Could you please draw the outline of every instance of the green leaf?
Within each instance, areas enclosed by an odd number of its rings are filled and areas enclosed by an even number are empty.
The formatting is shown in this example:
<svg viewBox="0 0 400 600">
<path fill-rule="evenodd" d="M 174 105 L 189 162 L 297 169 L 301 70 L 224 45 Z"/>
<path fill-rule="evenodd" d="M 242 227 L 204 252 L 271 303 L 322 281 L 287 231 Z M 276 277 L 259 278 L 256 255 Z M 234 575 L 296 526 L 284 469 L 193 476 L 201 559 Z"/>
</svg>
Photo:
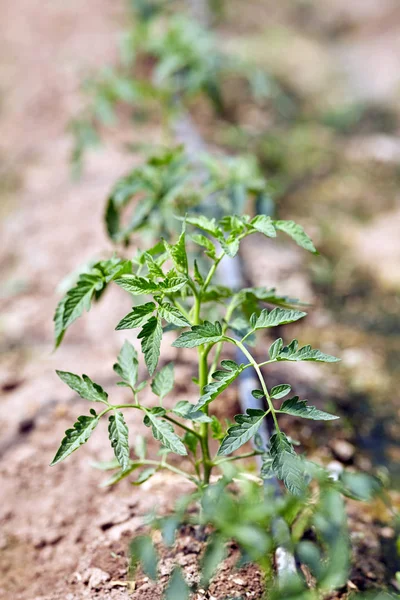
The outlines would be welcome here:
<svg viewBox="0 0 400 600">
<path fill-rule="evenodd" d="M 132 329 L 141 326 L 147 322 L 154 311 L 156 307 L 155 302 L 149 302 L 135 307 L 134 306 L 131 312 L 126 315 L 118 324 L 116 327 L 116 330 Z"/>
<path fill-rule="evenodd" d="M 183 576 L 180 567 L 175 567 L 170 578 L 167 588 L 165 593 L 164 600 L 189 600 L 190 596 L 190 589 Z"/>
<path fill-rule="evenodd" d="M 191 433 L 186 431 L 183 437 L 183 442 L 185 445 L 189 450 L 191 452 L 195 455 L 196 454 L 196 450 L 200 440 L 197 436 Z"/>
<path fill-rule="evenodd" d="M 122 480 L 129 476 L 133 471 L 138 469 L 143 466 L 141 462 L 134 461 L 130 461 L 127 469 L 125 470 L 121 469 L 117 472 L 112 475 L 109 479 L 101 483 L 101 487 L 109 487 L 114 485 L 118 483 Z"/>
<path fill-rule="evenodd" d="M 307 345 L 297 350 L 297 340 L 293 340 L 289 346 L 286 346 L 280 350 L 278 355 L 274 358 L 279 361 L 305 361 L 326 362 L 331 363 L 340 361 L 340 359 L 331 355 L 326 354 L 317 349 L 312 349 L 310 345 Z"/>
<path fill-rule="evenodd" d="M 126 385 L 134 389 L 136 385 L 138 376 L 138 357 L 137 352 L 133 346 L 127 341 L 125 341 L 119 354 L 117 359 L 117 363 L 112 366 L 114 370 L 121 378 Z"/>
<path fill-rule="evenodd" d="M 233 361 L 222 361 L 221 364 L 225 370 L 219 370 L 213 373 L 212 376 L 217 381 L 207 384 L 202 391 L 203 393 L 195 407 L 198 410 L 205 407 L 227 388 L 239 375 L 244 370 L 244 365 L 238 365 Z"/>
<path fill-rule="evenodd" d="M 214 237 L 218 237 L 221 231 L 218 226 L 214 218 L 210 219 L 202 215 L 197 216 L 186 216 L 185 219 L 186 223 L 195 226 L 209 234 Z"/>
<path fill-rule="evenodd" d="M 278 412 L 284 413 L 304 418 L 315 420 L 334 420 L 340 418 L 327 412 L 325 412 L 320 410 L 313 406 L 307 406 L 307 400 L 300 401 L 298 396 L 285 400 L 280 408 Z"/>
<path fill-rule="evenodd" d="M 289 220 L 279 220 L 273 222 L 275 227 L 279 230 L 285 233 L 291 237 L 298 245 L 311 252 L 315 254 L 319 254 L 318 253 L 310 237 L 305 233 L 304 229 L 293 221 Z"/>
<path fill-rule="evenodd" d="M 307 313 L 301 311 L 293 310 L 289 310 L 281 308 L 274 308 L 270 313 L 267 309 L 263 309 L 257 319 L 255 323 L 254 329 L 259 329 L 278 326 L 283 325 L 294 322 L 306 316 Z"/>
<path fill-rule="evenodd" d="M 183 277 L 172 277 L 170 278 L 166 278 L 164 281 L 160 282 L 160 291 L 165 294 L 170 294 L 178 291 L 187 284 L 187 279 Z"/>
<path fill-rule="evenodd" d="M 181 273 L 188 274 L 188 261 L 186 252 L 185 241 L 185 232 L 183 231 L 180 236 L 177 243 L 174 245 L 169 244 L 166 240 L 163 240 L 166 249 L 177 271 Z"/>
<path fill-rule="evenodd" d="M 127 274 L 115 280 L 115 283 L 121 287 L 125 290 L 134 295 L 156 294 L 160 292 L 160 285 L 154 281 L 150 281 L 143 277 L 139 277 L 135 275 Z"/>
<path fill-rule="evenodd" d="M 240 239 L 236 236 L 230 236 L 226 239 L 222 234 L 217 237 L 224 252 L 231 258 L 234 258 L 239 250 L 240 244 Z"/>
<path fill-rule="evenodd" d="M 287 395 L 291 390 L 291 386 L 287 384 L 280 384 L 282 385 L 275 386 L 271 389 L 270 393 L 270 397 L 274 399 L 280 399 Z"/>
<path fill-rule="evenodd" d="M 180 439 L 175 433 L 171 424 L 159 418 L 150 412 L 146 410 L 145 424 L 151 425 L 154 438 L 162 443 L 162 445 L 175 453 L 183 456 L 187 454 L 186 448 Z"/>
<path fill-rule="evenodd" d="M 53 318 L 54 324 L 55 348 L 58 348 L 61 343 L 65 333 L 65 330 L 63 324 L 63 319 L 65 302 L 66 298 L 64 297 L 58 304 Z"/>
<path fill-rule="evenodd" d="M 158 556 L 152 540 L 149 536 L 136 536 L 130 544 L 130 571 L 132 576 L 135 572 L 138 564 L 140 563 L 145 574 L 153 580 L 156 581 L 157 577 L 158 563 Z"/>
<path fill-rule="evenodd" d="M 60 345 L 66 329 L 78 318 L 83 314 L 84 310 L 89 311 L 92 299 L 96 292 L 100 292 L 105 287 L 105 282 L 101 273 L 97 270 L 91 274 L 81 274 L 75 286 L 68 291 L 63 299 L 58 304 L 54 315 L 55 331 L 55 344 L 56 348 Z"/>
<path fill-rule="evenodd" d="M 214 245 L 209 238 L 201 234 L 195 234 L 190 237 L 193 241 L 193 242 L 205 248 L 206 250 L 206 255 L 210 257 L 211 259 L 215 259 L 216 257 L 216 249 Z"/>
<path fill-rule="evenodd" d="M 160 317 L 169 323 L 173 324 L 177 326 L 184 327 L 190 326 L 190 322 L 186 318 L 180 311 L 178 308 L 168 303 L 163 303 L 165 304 L 160 305 L 158 313 Z"/>
<path fill-rule="evenodd" d="M 304 471 L 304 467 L 300 458 L 296 453 L 288 439 L 284 433 L 280 432 L 273 434 L 270 440 L 270 454 L 272 458 L 272 468 L 278 478 L 282 480 L 290 493 L 297 496 L 304 495 L 306 488 L 306 484 Z"/>
<path fill-rule="evenodd" d="M 82 378 L 75 374 L 67 372 L 56 370 L 56 372 L 60 379 L 65 383 L 73 390 L 78 393 L 80 397 L 91 401 L 104 403 L 108 405 L 108 395 L 101 386 L 95 383 L 86 375 L 82 375 Z"/>
<path fill-rule="evenodd" d="M 268 237 L 276 237 L 276 231 L 271 217 L 263 215 L 257 215 L 251 220 L 250 225 L 257 231 L 264 234 Z"/>
<path fill-rule="evenodd" d="M 283 346 L 283 342 L 282 338 L 279 338 L 273 342 L 270 347 L 268 353 L 269 351 L 269 356 L 271 360 L 275 360 L 279 354 Z"/>
<path fill-rule="evenodd" d="M 109 438 L 115 455 L 123 471 L 127 470 L 130 463 L 129 452 L 128 429 L 122 412 L 115 410 L 113 415 L 109 416 L 109 428 L 108 426 Z"/>
<path fill-rule="evenodd" d="M 172 410 L 172 412 L 181 418 L 197 422 L 207 423 L 211 423 L 212 419 L 203 412 L 195 409 L 195 405 L 187 401 L 179 401 L 176 405 Z"/>
<path fill-rule="evenodd" d="M 214 324 L 208 321 L 204 321 L 203 325 L 196 325 L 191 328 L 191 331 L 182 333 L 174 342 L 172 346 L 179 347 L 192 348 L 207 343 L 212 343 L 220 341 L 222 338 L 222 325 L 217 320 Z"/>
<path fill-rule="evenodd" d="M 134 485 L 137 486 L 142 484 L 149 480 L 157 471 L 157 469 L 153 467 L 145 469 L 139 474 L 139 475 L 137 479 L 136 480 L 131 482 L 133 486 Z"/>
<path fill-rule="evenodd" d="M 81 446 L 86 443 L 94 429 L 95 429 L 99 421 L 98 416 L 79 416 L 72 429 L 67 430 L 59 448 L 50 466 L 52 466 L 60 462 L 66 458 Z"/>
<path fill-rule="evenodd" d="M 160 350 L 162 335 L 162 328 L 160 319 L 152 316 L 147 323 L 145 323 L 137 338 L 141 340 L 141 347 L 149 373 L 152 375 L 157 367 L 158 361 L 160 354 Z"/>
<path fill-rule="evenodd" d="M 212 422 L 210 427 L 211 429 L 212 434 L 212 438 L 221 441 L 224 437 L 224 433 L 222 425 L 215 415 L 212 415 Z"/>
<path fill-rule="evenodd" d="M 160 370 L 156 375 L 151 384 L 151 388 L 154 394 L 160 398 L 161 402 L 167 394 L 173 389 L 174 383 L 174 365 L 171 363 L 169 363 Z"/>
<path fill-rule="evenodd" d="M 208 588 L 210 581 L 215 574 L 218 568 L 226 557 L 227 553 L 226 543 L 224 539 L 218 536 L 212 536 L 206 547 L 206 549 L 201 560 L 201 577 L 200 586 L 204 588 Z"/>
<path fill-rule="evenodd" d="M 222 456 L 230 454 L 236 450 L 252 438 L 258 430 L 267 412 L 257 409 L 247 409 L 246 414 L 235 415 L 235 420 L 237 424 L 229 428 L 218 451 L 218 455 Z"/>
</svg>

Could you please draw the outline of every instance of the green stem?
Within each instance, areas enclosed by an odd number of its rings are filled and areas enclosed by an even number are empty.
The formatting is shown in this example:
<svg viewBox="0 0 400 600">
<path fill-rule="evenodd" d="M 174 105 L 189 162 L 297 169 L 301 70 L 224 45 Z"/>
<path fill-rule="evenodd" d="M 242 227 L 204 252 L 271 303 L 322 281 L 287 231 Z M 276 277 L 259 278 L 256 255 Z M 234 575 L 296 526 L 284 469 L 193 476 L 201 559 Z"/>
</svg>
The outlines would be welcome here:
<svg viewBox="0 0 400 600">
<path fill-rule="evenodd" d="M 140 460 L 141 464 L 155 466 L 159 468 L 164 468 L 169 470 L 189 480 L 193 483 L 200 488 L 202 483 L 197 479 L 189 474 L 170 464 L 169 463 L 151 460 Z"/>
<path fill-rule="evenodd" d="M 200 439 L 201 437 L 200 433 L 193 429 L 181 423 L 168 415 L 164 415 L 163 418 L 174 424 L 189 433 L 194 435 Z"/>
<path fill-rule="evenodd" d="M 275 427 L 277 432 L 280 432 L 278 421 L 276 416 L 276 412 L 271 398 L 268 391 L 265 381 L 258 364 L 250 353 L 245 346 L 245 345 L 235 339 L 226 337 L 225 339 L 236 345 L 243 353 L 246 356 L 256 372 L 259 380 L 270 411 L 274 422 Z"/>
<path fill-rule="evenodd" d="M 239 460 L 256 456 L 260 454 L 262 454 L 262 452 L 256 451 L 251 451 L 253 452 L 243 453 L 245 454 L 236 455 L 224 458 L 214 461 L 214 465 L 216 466 L 220 464 L 225 462 L 229 462 Z"/>
<path fill-rule="evenodd" d="M 202 287 L 202 292 L 203 294 L 206 290 L 214 275 L 219 264 L 225 255 L 225 252 L 222 252 L 220 256 L 216 258 L 216 259 L 212 266 L 211 267 Z"/>
</svg>

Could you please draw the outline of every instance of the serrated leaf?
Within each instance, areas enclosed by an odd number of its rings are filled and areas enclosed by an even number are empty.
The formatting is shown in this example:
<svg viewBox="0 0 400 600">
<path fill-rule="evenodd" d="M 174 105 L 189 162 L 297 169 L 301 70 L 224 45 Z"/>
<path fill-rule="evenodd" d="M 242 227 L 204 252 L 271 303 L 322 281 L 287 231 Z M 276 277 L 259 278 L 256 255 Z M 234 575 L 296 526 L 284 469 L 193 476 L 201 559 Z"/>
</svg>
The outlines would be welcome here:
<svg viewBox="0 0 400 600">
<path fill-rule="evenodd" d="M 275 308 L 269 312 L 267 309 L 263 309 L 255 322 L 254 329 L 259 329 L 273 327 L 288 324 L 299 320 L 307 315 L 307 313 L 301 311 L 293 310 L 289 310 L 281 308 Z"/>
<path fill-rule="evenodd" d="M 158 313 L 160 317 L 169 323 L 177 326 L 184 327 L 190 326 L 190 322 L 186 318 L 180 311 L 178 308 L 168 303 L 163 303 L 165 304 L 160 305 Z"/>
<path fill-rule="evenodd" d="M 188 273 L 188 261 L 186 252 L 185 241 L 185 232 L 183 231 L 180 236 L 177 243 L 173 245 L 169 244 L 166 240 L 163 240 L 166 249 L 177 271 L 186 274 Z"/>
<path fill-rule="evenodd" d="M 127 470 L 130 463 L 129 452 L 128 429 L 122 412 L 115 410 L 113 415 L 109 416 L 109 428 L 108 426 L 109 438 L 115 455 L 123 471 Z"/>
<path fill-rule="evenodd" d="M 281 349 L 276 357 L 277 361 L 305 361 L 326 362 L 331 363 L 340 361 L 340 359 L 331 355 L 326 354 L 317 349 L 312 349 L 310 345 L 307 345 L 297 350 L 297 340 L 293 340 L 290 345 Z"/>
<path fill-rule="evenodd" d="M 264 215 L 258 215 L 250 221 L 250 225 L 257 231 L 271 238 L 276 237 L 276 231 L 271 217 Z"/>
<path fill-rule="evenodd" d="M 221 231 L 218 226 L 214 218 L 210 219 L 202 215 L 197 216 L 186 216 L 185 219 L 186 223 L 195 226 L 209 234 L 217 238 Z"/>
<path fill-rule="evenodd" d="M 304 418 L 315 420 L 334 420 L 340 418 L 336 416 L 318 409 L 314 406 L 307 406 L 307 400 L 299 400 L 299 396 L 295 396 L 295 397 L 285 400 L 279 410 L 279 412 L 288 414 Z"/>
<path fill-rule="evenodd" d="M 190 596 L 190 589 L 183 576 L 180 567 L 175 567 L 170 578 L 167 588 L 165 593 L 164 600 L 189 600 Z"/>
<path fill-rule="evenodd" d="M 78 318 L 86 311 L 90 309 L 92 299 L 96 292 L 100 292 L 105 287 L 105 282 L 100 272 L 90 274 L 85 273 L 80 275 L 78 281 L 75 286 L 68 291 L 63 299 L 58 303 L 54 317 L 55 328 L 56 348 L 60 344 L 66 329 Z"/>
<path fill-rule="evenodd" d="M 146 410 L 146 416 L 148 421 L 152 428 L 153 435 L 156 440 L 160 441 L 163 446 L 176 453 L 183 456 L 187 454 L 186 448 L 179 437 L 175 433 L 171 424 L 165 421 Z"/>
<path fill-rule="evenodd" d="M 138 357 L 136 349 L 127 341 L 125 341 L 119 354 L 117 359 L 117 363 L 112 366 L 114 370 L 128 386 L 134 389 L 136 385 L 138 376 Z"/>
<path fill-rule="evenodd" d="M 82 378 L 75 374 L 58 370 L 56 372 L 60 379 L 65 383 L 81 397 L 88 400 L 108 404 L 108 395 L 101 386 L 95 383 L 86 375 L 82 375 Z"/>
<path fill-rule="evenodd" d="M 195 405 L 187 401 L 179 401 L 176 405 L 172 410 L 172 412 L 181 418 L 197 422 L 207 423 L 211 423 L 212 419 L 203 412 L 195 409 Z"/>
<path fill-rule="evenodd" d="M 166 279 L 160 283 L 160 291 L 165 294 L 170 294 L 178 291 L 187 284 L 187 279 L 183 277 L 171 277 Z"/>
<path fill-rule="evenodd" d="M 172 346 L 179 347 L 192 348 L 207 343 L 212 343 L 220 341 L 222 337 L 222 325 L 217 320 L 214 324 L 208 321 L 204 321 L 202 325 L 196 325 L 192 327 L 190 331 L 182 333 L 174 342 Z"/>
<path fill-rule="evenodd" d="M 131 312 L 126 315 L 118 324 L 116 327 L 116 330 L 132 329 L 141 326 L 147 322 L 156 308 L 155 302 L 149 302 L 135 307 L 134 306 Z"/>
<path fill-rule="evenodd" d="M 97 425 L 99 421 L 98 416 L 79 416 L 72 429 L 67 430 L 59 448 L 50 466 L 52 466 L 60 462 L 66 458 L 86 442 Z"/>
<path fill-rule="evenodd" d="M 232 361 L 224 361 L 220 364 L 228 370 L 219 370 L 212 374 L 215 381 L 204 386 L 202 395 L 195 407 L 196 411 L 205 407 L 227 388 L 239 375 L 244 370 L 244 365 L 238 365 Z"/>
<path fill-rule="evenodd" d="M 274 399 L 280 399 L 287 395 L 291 390 L 291 386 L 287 384 L 280 384 L 282 385 L 275 386 L 271 389 L 270 393 L 270 397 Z"/>
<path fill-rule="evenodd" d="M 155 294 L 160 293 L 160 285 L 156 282 L 145 279 L 147 278 L 135 276 L 135 275 L 127 274 L 115 280 L 115 283 L 121 287 L 126 291 L 134 295 L 138 295 Z"/>
<path fill-rule="evenodd" d="M 306 490 L 306 482 L 305 478 L 304 467 L 300 458 L 294 450 L 292 445 L 284 433 L 280 432 L 271 436 L 270 443 L 270 453 L 272 460 L 272 468 L 278 478 L 282 480 L 289 492 L 297 496 L 303 495 Z"/>
<path fill-rule="evenodd" d="M 229 428 L 224 438 L 218 451 L 218 455 L 222 456 L 230 454 L 236 450 L 252 438 L 258 430 L 267 412 L 257 409 L 247 409 L 246 414 L 235 415 L 235 420 L 237 424 Z"/>
<path fill-rule="evenodd" d="M 201 273 L 200 272 L 197 260 L 194 260 L 194 280 L 201 286 L 203 286 L 204 282 L 204 279 Z"/>
<path fill-rule="evenodd" d="M 155 317 L 151 317 L 147 323 L 145 323 L 137 338 L 141 340 L 141 346 L 142 350 L 148 370 L 151 376 L 153 374 L 157 366 L 160 354 L 160 350 L 162 335 L 162 328 L 160 320 Z"/>
<path fill-rule="evenodd" d="M 224 251 L 230 258 L 234 258 L 239 251 L 240 243 L 240 239 L 236 236 L 230 236 L 226 238 L 221 234 L 218 238 L 219 243 Z"/>
<path fill-rule="evenodd" d="M 160 398 L 161 402 L 167 394 L 173 389 L 174 383 L 174 365 L 171 363 L 169 363 L 160 370 L 156 375 L 151 384 L 151 388 L 154 394 Z"/>
<path fill-rule="evenodd" d="M 195 243 L 205 248 L 207 256 L 209 256 L 213 260 L 216 256 L 216 249 L 214 245 L 209 238 L 201 234 L 195 234 L 191 236 L 191 238 Z"/>
<path fill-rule="evenodd" d="M 275 227 L 279 230 L 285 233 L 291 237 L 298 245 L 311 252 L 315 254 L 319 254 L 318 253 L 310 237 L 307 235 L 302 227 L 291 220 L 279 220 L 273 222 Z"/>
</svg>

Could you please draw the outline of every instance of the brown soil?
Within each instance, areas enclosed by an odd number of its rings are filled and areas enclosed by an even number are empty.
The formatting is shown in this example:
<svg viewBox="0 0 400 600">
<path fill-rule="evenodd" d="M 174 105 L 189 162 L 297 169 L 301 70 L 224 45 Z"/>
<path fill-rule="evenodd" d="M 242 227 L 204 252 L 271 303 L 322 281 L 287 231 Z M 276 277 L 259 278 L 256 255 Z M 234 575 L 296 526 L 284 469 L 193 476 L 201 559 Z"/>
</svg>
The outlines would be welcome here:
<svg viewBox="0 0 400 600">
<path fill-rule="evenodd" d="M 170 510 L 177 496 L 189 490 L 187 484 L 176 475 L 161 473 L 134 491 L 127 481 L 113 489 L 98 487 L 105 475 L 91 467 L 89 462 L 110 459 L 104 428 L 69 461 L 51 469 L 48 465 L 65 430 L 88 406 L 74 398 L 54 374 L 55 367 L 76 372 L 84 371 L 100 383 L 109 386 L 114 380 L 111 366 L 125 336 L 112 331 L 117 317 L 129 309 L 129 299 L 112 291 L 91 315 L 86 315 L 71 331 L 58 353 L 52 354 L 52 315 L 57 299 L 54 289 L 65 275 L 92 257 L 112 251 L 99 226 L 103 210 L 103 200 L 116 177 L 139 158 L 120 155 L 116 141 L 91 156 L 82 181 L 72 184 L 66 163 L 71 146 L 64 127 L 80 106 L 79 84 L 84 71 L 114 59 L 116 35 L 120 29 L 121 13 L 116 10 L 117 3 L 95 0 L 44 3 L 33 0 L 12 3 L 1 0 L 2 36 L 0 51 L 0 118 L 1 128 L 0 153 L 2 177 L 14 183 L 11 191 L 0 189 L 0 218 L 1 311 L 0 329 L 1 339 L 0 386 L 2 391 L 0 418 L 0 523 L 0 598 L 7 600 L 159 599 L 160 587 L 139 576 L 134 590 L 127 587 L 127 547 L 130 539 L 142 529 L 144 516 L 152 506 L 163 512 Z M 382 561 L 381 539 L 391 539 L 392 530 L 384 526 L 381 506 L 374 515 L 349 505 L 355 553 L 361 557 L 352 576 L 355 585 L 361 588 L 382 584 L 388 576 Z M 258 570 L 250 566 L 234 572 L 235 551 L 234 547 L 208 592 L 197 598 L 262 597 L 262 587 Z M 202 548 L 190 531 L 182 530 L 173 556 L 164 551 L 160 581 L 164 584 L 175 560 L 184 567 L 187 578 L 196 578 L 196 564 Z M 302 276 L 298 253 L 281 254 L 283 292 L 312 299 L 309 283 Z M 189 398 L 185 385 L 194 370 L 189 363 L 178 367 L 177 376 L 183 398 Z M 323 389 L 323 375 L 308 367 L 298 377 L 303 386 L 317 380 Z M 146 126 L 132 130 L 132 141 L 157 139 L 157 132 Z M 231 394 L 224 407 L 232 416 L 236 409 L 236 398 Z M 142 425 L 131 417 L 132 432 L 140 432 Z M 295 434 L 305 441 L 311 432 L 305 429 Z M 253 275 L 262 280 L 263 266 Z M 278 283 L 278 272 L 269 283 Z"/>
</svg>

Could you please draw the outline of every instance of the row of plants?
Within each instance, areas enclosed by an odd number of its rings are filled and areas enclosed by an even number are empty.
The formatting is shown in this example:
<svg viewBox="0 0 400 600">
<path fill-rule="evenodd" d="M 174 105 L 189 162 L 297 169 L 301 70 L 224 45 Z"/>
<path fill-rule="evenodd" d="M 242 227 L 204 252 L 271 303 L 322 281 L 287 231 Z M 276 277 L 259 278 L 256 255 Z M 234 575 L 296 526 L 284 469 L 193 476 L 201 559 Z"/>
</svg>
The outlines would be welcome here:
<svg viewBox="0 0 400 600">
<path fill-rule="evenodd" d="M 140 329 L 137 336 L 148 375 L 143 379 L 137 348 L 126 340 L 113 367 L 121 386 L 129 388 L 130 398 L 121 404 L 111 402 L 108 392 L 87 376 L 57 370 L 58 377 L 83 398 L 102 406 L 78 417 L 72 428 L 68 429 L 51 464 L 57 464 L 87 442 L 102 418 L 108 419 L 109 440 L 116 459 L 98 467 L 112 471 L 108 486 L 130 477 L 135 485 L 143 484 L 163 469 L 189 480 L 195 492 L 180 499 L 173 515 L 154 516 L 148 521 L 149 535 L 137 537 L 131 544 L 131 574 L 134 578 L 138 564 L 149 577 L 157 580 L 158 549 L 153 542 L 152 530 L 160 530 L 164 545 L 173 546 L 182 524 L 190 524 L 205 543 L 197 582 L 189 585 L 179 565 L 173 570 L 164 597 L 184 599 L 201 588 L 207 588 L 228 551 L 228 542 L 235 541 L 241 554 L 238 566 L 251 562 L 258 565 L 263 574 L 266 598 L 322 598 L 346 584 L 351 562 L 344 496 L 365 500 L 383 491 L 377 478 L 345 471 L 336 477 L 295 450 L 296 441 L 282 429 L 280 414 L 312 420 L 330 421 L 338 417 L 309 405 L 307 400 L 291 394 L 291 383 L 268 386 L 268 365 L 279 362 L 335 363 L 340 359 L 306 345 L 274 335 L 275 330 L 305 318 L 304 304 L 263 287 L 234 288 L 220 282 L 219 271 L 227 260 L 236 261 L 242 240 L 253 234 L 273 239 L 282 232 L 311 254 L 317 254 L 316 247 L 301 226 L 291 221 L 272 218 L 264 208 L 271 209 L 270 191 L 253 157 L 224 158 L 209 154 L 191 161 L 184 147 L 172 145 L 144 159 L 142 164 L 117 182 L 106 203 L 105 217 L 107 232 L 118 248 L 115 256 L 89 264 L 59 302 L 54 318 L 56 346 L 60 345 L 68 328 L 114 284 L 130 295 L 133 305 L 129 314 L 116 316 L 116 330 Z M 93 87 L 95 103 L 74 126 L 77 137 L 74 159 L 79 162 L 87 142 L 97 139 L 93 118 L 112 119 L 120 100 L 127 101 L 137 110 L 148 100 L 156 100 L 171 137 L 176 120 L 189 107 L 192 94 L 206 93 L 218 110 L 222 104 L 221 81 L 233 62 L 222 58 L 210 43 L 208 33 L 165 6 L 138 3 L 135 25 L 122 44 L 126 68 L 123 75 L 108 70 L 110 79 Z M 163 402 L 174 394 L 174 363 L 165 364 L 160 347 L 163 339 L 175 348 L 190 349 L 198 371 L 193 380 L 198 389 L 197 402 Z M 264 408 L 247 410 L 232 422 L 216 419 L 212 403 L 223 401 L 223 392 L 248 370 L 254 371 L 260 384 L 251 392 Z M 149 433 L 160 444 L 157 455 L 148 452 L 144 438 L 127 429 L 125 411 L 138 410 Z M 267 418 L 274 424 L 269 441 L 258 433 Z M 140 238 L 147 248 L 126 258 Z M 248 462 L 257 457 L 261 468 L 257 476 Z M 291 568 L 280 569 L 279 562 L 295 556 Z M 275 480 L 283 483 L 285 493 L 276 494 Z M 258 81 L 270 81 L 265 75 L 257 73 Z M 266 333 L 275 340 L 266 346 Z M 298 565 L 311 575 L 306 579 Z"/>
</svg>

